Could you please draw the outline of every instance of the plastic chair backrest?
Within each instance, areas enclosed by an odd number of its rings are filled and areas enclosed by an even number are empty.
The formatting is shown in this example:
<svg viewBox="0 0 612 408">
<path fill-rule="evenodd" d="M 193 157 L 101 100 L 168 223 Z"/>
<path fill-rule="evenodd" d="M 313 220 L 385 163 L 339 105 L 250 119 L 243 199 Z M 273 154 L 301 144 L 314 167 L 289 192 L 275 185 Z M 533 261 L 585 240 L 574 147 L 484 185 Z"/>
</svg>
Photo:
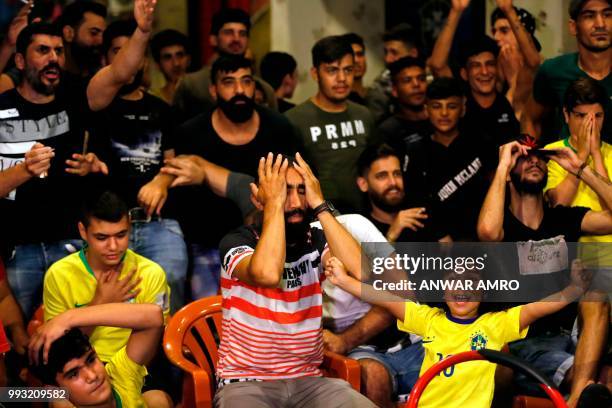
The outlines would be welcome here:
<svg viewBox="0 0 612 408">
<path fill-rule="evenodd" d="M 220 340 L 222 325 L 222 296 L 214 296 L 195 301 L 187 305 L 173 315 L 165 331 L 165 347 L 167 352 L 173 348 L 175 356 L 179 349 L 184 358 L 199 368 L 204 369 L 213 379 L 218 359 L 218 347 Z M 190 371 L 188 362 L 184 362 L 186 370 Z"/>
</svg>

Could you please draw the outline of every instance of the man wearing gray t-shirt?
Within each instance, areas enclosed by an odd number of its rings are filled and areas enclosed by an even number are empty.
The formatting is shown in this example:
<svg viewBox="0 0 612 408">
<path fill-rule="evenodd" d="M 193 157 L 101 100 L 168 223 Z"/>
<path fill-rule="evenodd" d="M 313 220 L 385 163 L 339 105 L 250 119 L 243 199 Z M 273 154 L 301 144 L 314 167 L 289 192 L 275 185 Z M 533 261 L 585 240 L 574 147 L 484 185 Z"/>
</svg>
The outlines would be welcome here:
<svg viewBox="0 0 612 408">
<path fill-rule="evenodd" d="M 341 212 L 358 212 L 362 207 L 362 197 L 355 183 L 357 159 L 366 146 L 374 137 L 374 120 L 367 108 L 348 101 L 353 81 L 354 54 L 351 45 L 340 36 L 330 36 L 317 41 L 312 50 L 313 66 L 310 73 L 318 84 L 318 92 L 307 101 L 286 112 L 286 115 L 296 128 L 305 146 L 305 151 L 311 164 L 318 172 L 318 176 L 324 193 Z"/>
</svg>

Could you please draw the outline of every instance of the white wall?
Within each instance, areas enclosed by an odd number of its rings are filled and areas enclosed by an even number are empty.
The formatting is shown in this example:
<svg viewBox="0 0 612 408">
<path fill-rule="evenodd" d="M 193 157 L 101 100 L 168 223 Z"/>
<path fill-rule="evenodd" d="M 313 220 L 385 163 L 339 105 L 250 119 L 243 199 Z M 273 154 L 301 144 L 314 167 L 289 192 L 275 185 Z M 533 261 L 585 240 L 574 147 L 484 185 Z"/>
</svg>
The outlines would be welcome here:
<svg viewBox="0 0 612 408">
<path fill-rule="evenodd" d="M 365 78 L 366 85 L 383 70 L 382 49 L 381 37 L 384 30 L 384 1 L 350 0 L 271 0 L 271 51 L 282 51 L 287 52 L 294 56 L 298 62 L 299 84 L 292 100 L 299 103 L 316 93 L 316 84 L 310 77 L 311 58 L 310 51 L 316 41 L 326 36 L 355 32 L 361 35 L 366 42 L 368 69 Z"/>
</svg>

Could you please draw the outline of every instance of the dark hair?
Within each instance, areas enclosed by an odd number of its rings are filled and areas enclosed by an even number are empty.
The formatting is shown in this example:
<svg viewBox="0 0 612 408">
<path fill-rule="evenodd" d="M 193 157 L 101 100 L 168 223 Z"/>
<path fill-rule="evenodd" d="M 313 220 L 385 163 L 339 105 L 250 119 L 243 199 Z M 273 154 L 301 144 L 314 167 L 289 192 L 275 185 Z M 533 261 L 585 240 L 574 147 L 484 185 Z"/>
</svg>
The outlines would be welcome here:
<svg viewBox="0 0 612 408">
<path fill-rule="evenodd" d="M 166 47 L 175 45 L 182 46 L 187 54 L 190 54 L 189 43 L 187 36 L 180 32 L 176 30 L 172 29 L 167 29 L 157 33 L 152 37 L 151 44 L 151 48 L 153 59 L 158 63 L 160 62 L 161 54 L 161 50 Z"/>
<path fill-rule="evenodd" d="M 499 51 L 499 47 L 496 42 L 496 41 L 489 37 L 484 35 L 470 41 L 462 47 L 462 50 L 459 55 L 459 62 L 461 67 L 466 67 L 469 58 L 476 55 L 486 52 L 490 52 L 497 58 Z"/>
<path fill-rule="evenodd" d="M 80 1 L 78 0 L 66 6 L 61 14 L 56 21 L 59 27 L 62 28 L 67 25 L 75 28 L 81 24 L 84 18 L 85 13 L 89 12 L 97 15 L 105 19 L 107 16 L 107 10 L 105 6 L 99 3 L 92 1 Z"/>
<path fill-rule="evenodd" d="M 48 23 L 33 23 L 26 26 L 19 34 L 16 43 L 16 52 L 25 55 L 27 50 L 28 46 L 32 43 L 34 35 L 46 35 L 58 37 L 62 38 L 61 31 L 57 25 Z"/>
<path fill-rule="evenodd" d="M 356 44 L 362 47 L 365 52 L 366 48 L 363 38 L 359 35 L 355 33 L 351 32 L 352 33 L 348 33 L 341 35 L 350 45 Z"/>
<path fill-rule="evenodd" d="M 137 26 L 136 22 L 133 20 L 119 20 L 112 23 L 107 27 L 103 33 L 102 51 L 106 54 L 112 46 L 112 42 L 115 38 L 122 37 L 131 37 L 135 30 Z"/>
<path fill-rule="evenodd" d="M 96 218 L 108 222 L 115 223 L 121 221 L 124 217 L 128 216 L 128 210 L 127 205 L 123 199 L 114 192 L 108 190 L 100 193 L 91 193 L 85 200 L 82 211 L 81 221 L 85 227 L 88 227 L 90 222 L 91 218 Z"/>
<path fill-rule="evenodd" d="M 219 73 L 223 72 L 228 73 L 232 73 L 242 68 L 247 68 L 252 69 L 251 61 L 243 56 L 235 55 L 222 55 L 215 60 L 212 66 L 210 71 L 211 79 L 212 84 L 215 84 L 218 77 Z"/>
<path fill-rule="evenodd" d="M 392 147 L 385 143 L 380 143 L 378 144 L 372 144 L 366 147 L 359 157 L 357 161 L 357 165 L 358 175 L 364 177 L 369 170 L 372 164 L 376 161 L 380 159 L 388 157 L 393 156 L 397 158 L 401 161 L 399 155 Z"/>
<path fill-rule="evenodd" d="M 583 8 L 589 0 L 571 0 L 568 11 L 571 19 L 576 21 L 577 20 L 579 15 Z M 611 4 L 612 6 L 612 0 L 607 0 L 610 6 Z"/>
<path fill-rule="evenodd" d="M 405 69 L 411 67 L 416 66 L 422 69 L 425 69 L 425 62 L 419 58 L 409 57 L 402 57 L 389 65 L 389 69 L 391 77 L 393 82 L 396 82 L 396 77 Z"/>
<path fill-rule="evenodd" d="M 62 373 L 65 365 L 73 359 L 81 358 L 92 349 L 92 347 L 87 336 L 82 333 L 79 329 L 73 328 L 52 343 L 48 355 L 48 364 L 30 365 L 29 369 L 43 384 L 50 385 L 57 385 L 56 377 L 58 373 Z M 39 355 L 39 361 L 43 362 L 43 347 L 40 348 Z"/>
<path fill-rule="evenodd" d="M 536 25 L 536 21 L 531 13 L 524 9 L 513 6 L 514 9 L 518 17 L 520 22 L 526 30 L 531 36 L 537 51 L 541 51 L 541 44 L 535 36 Z M 498 7 L 493 10 L 490 19 L 490 24 L 492 28 L 495 24 L 498 19 L 508 19 L 505 13 Z"/>
<path fill-rule="evenodd" d="M 349 42 L 341 36 L 335 35 L 337 36 L 328 36 L 323 38 L 316 42 L 311 51 L 313 65 L 316 69 L 323 63 L 332 63 L 341 59 L 348 54 L 354 56 L 353 50 Z"/>
<path fill-rule="evenodd" d="M 293 74 L 297 67 L 297 62 L 290 54 L 282 52 L 268 52 L 263 58 L 260 64 L 260 69 L 261 77 L 267 82 L 276 90 L 281 86 L 283 78 L 288 74 Z"/>
<path fill-rule="evenodd" d="M 247 36 L 249 34 L 251 26 L 250 16 L 244 10 L 236 8 L 223 8 L 212 17 L 211 35 L 217 35 L 223 26 L 228 23 L 240 23 L 245 25 L 247 32 Z"/>
<path fill-rule="evenodd" d="M 609 97 L 605 88 L 599 83 L 593 79 L 588 77 L 584 77 L 577 80 L 570 84 L 565 93 L 563 107 L 569 112 L 580 105 L 600 104 L 605 111 L 607 109 Z"/>
<path fill-rule="evenodd" d="M 463 82 L 455 78 L 447 77 L 441 77 L 436 79 L 430 84 L 428 85 L 426 93 L 427 100 L 437 100 L 446 99 L 452 97 L 465 97 L 465 86 Z"/>
<path fill-rule="evenodd" d="M 388 30 L 383 34 L 383 42 L 394 41 L 399 41 L 403 43 L 408 49 L 416 49 L 419 51 L 418 53 L 420 56 L 420 44 L 421 46 L 419 35 L 416 29 L 413 28 L 410 24 L 406 23 L 401 23 Z"/>
</svg>

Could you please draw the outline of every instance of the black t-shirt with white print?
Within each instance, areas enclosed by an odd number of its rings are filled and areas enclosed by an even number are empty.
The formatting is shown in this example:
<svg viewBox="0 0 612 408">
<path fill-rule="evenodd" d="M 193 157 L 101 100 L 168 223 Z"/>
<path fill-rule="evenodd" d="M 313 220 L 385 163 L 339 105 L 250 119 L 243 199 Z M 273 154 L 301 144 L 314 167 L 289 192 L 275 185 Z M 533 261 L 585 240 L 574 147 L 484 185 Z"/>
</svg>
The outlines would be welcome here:
<svg viewBox="0 0 612 408">
<path fill-rule="evenodd" d="M 511 104 L 502 94 L 497 94 L 494 102 L 489 108 L 482 108 L 470 94 L 467 99 L 466 104 L 466 112 L 462 122 L 462 131 L 473 136 L 477 136 L 485 142 L 497 147 L 514 140 L 520 135 L 520 125 L 517 119 Z"/>
<path fill-rule="evenodd" d="M 120 193 L 130 208 L 138 206 L 137 197 L 141 188 L 156 176 L 163 165 L 164 152 L 173 148 L 172 144 L 173 118 L 170 108 L 164 101 L 145 92 L 143 98 L 136 100 L 128 100 L 118 97 L 105 109 L 96 114 L 96 128 L 93 133 L 93 138 L 97 143 L 101 144 L 102 158 L 109 166 L 109 182 L 111 187 Z M 170 188 L 168 200 L 163 209 L 162 216 L 168 217 L 170 212 L 173 192 Z"/>
<path fill-rule="evenodd" d="M 0 170 L 5 170 L 25 160 L 25 155 L 36 142 L 54 148 L 55 154 L 46 178 L 32 178 L 0 199 L 0 218 L 3 231 L 2 238 L 4 245 L 58 241 L 56 240 L 78 238 L 77 223 L 82 198 L 91 177 L 80 177 L 66 173 L 66 160 L 71 159 L 72 154 L 82 152 L 85 125 L 91 117 L 87 101 L 84 83 L 72 81 L 66 84 L 67 78 L 63 78 L 64 83 L 58 90 L 52 102 L 41 104 L 32 103 L 23 98 L 15 88 L 0 95 Z"/>
</svg>

